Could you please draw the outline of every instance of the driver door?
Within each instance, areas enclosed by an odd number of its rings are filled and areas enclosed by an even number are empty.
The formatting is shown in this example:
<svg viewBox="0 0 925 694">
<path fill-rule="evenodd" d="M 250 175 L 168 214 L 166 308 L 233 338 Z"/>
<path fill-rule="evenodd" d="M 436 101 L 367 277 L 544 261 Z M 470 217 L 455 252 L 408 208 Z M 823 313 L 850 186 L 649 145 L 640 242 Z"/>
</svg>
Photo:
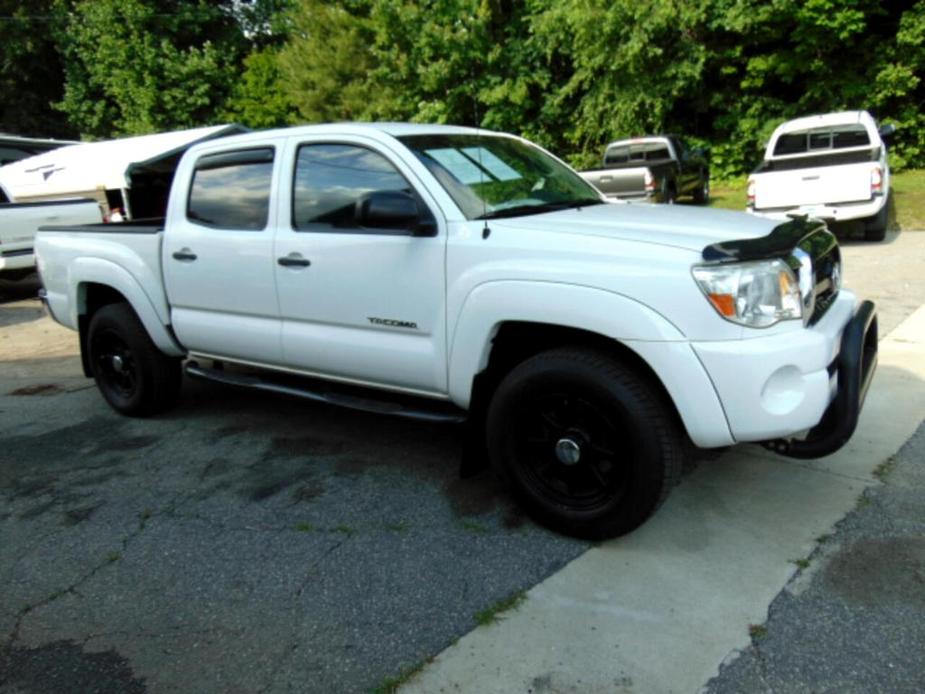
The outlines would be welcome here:
<svg viewBox="0 0 925 694">
<path fill-rule="evenodd" d="M 275 239 L 276 279 L 282 325 L 283 360 L 289 368 L 346 381 L 397 388 L 421 394 L 437 395 L 446 393 L 445 247 L 446 227 L 434 204 L 420 195 L 414 176 L 394 155 L 375 143 L 349 137 L 332 140 L 304 138 L 288 146 L 285 178 L 292 191 L 280 196 L 279 228 Z M 427 235 L 417 235 L 414 229 L 365 228 L 357 219 L 357 201 L 373 191 L 405 191 L 417 197 L 422 216 L 431 224 Z"/>
</svg>

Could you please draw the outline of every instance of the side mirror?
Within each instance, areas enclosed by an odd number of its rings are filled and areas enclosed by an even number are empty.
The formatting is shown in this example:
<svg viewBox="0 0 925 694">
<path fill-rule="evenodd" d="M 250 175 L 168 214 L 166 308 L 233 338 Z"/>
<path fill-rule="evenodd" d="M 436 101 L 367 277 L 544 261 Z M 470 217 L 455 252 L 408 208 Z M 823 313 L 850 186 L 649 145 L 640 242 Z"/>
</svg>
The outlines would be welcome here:
<svg viewBox="0 0 925 694">
<path fill-rule="evenodd" d="M 396 191 L 375 191 L 362 196 L 356 203 L 356 219 L 361 226 L 378 229 L 399 229 L 406 230 L 416 235 L 430 235 L 419 231 L 422 220 L 416 199 L 407 193 Z"/>
<path fill-rule="evenodd" d="M 882 140 L 886 140 L 890 138 L 896 131 L 895 125 L 891 124 L 884 124 L 879 129 L 879 134 Z"/>
</svg>

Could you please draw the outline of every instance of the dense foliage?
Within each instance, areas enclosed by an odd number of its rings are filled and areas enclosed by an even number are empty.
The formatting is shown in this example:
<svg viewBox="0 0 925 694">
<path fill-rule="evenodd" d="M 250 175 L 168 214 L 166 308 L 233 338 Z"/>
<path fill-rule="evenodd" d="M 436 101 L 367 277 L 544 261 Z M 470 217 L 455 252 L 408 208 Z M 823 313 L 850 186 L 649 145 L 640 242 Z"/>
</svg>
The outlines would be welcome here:
<svg viewBox="0 0 925 694">
<path fill-rule="evenodd" d="M 31 3 L 28 14 L 52 15 L 55 21 L 0 20 L 0 84 L 15 95 L 0 112 L 0 130 L 74 130 L 97 138 L 235 119 L 253 127 L 334 120 L 407 120 L 472 124 L 521 133 L 583 165 L 596 160 L 608 139 L 648 132 L 677 131 L 710 148 L 714 174 L 723 177 L 745 172 L 760 159 L 762 146 L 776 123 L 806 113 L 863 108 L 900 128 L 892 151 L 895 165 L 925 166 L 925 0 L 611 0 L 340 0 L 49 0 Z M 33 70 L 58 72 L 59 79 L 32 80 Z M 13 15 L 12 3 L 0 0 L 0 17 Z"/>
</svg>

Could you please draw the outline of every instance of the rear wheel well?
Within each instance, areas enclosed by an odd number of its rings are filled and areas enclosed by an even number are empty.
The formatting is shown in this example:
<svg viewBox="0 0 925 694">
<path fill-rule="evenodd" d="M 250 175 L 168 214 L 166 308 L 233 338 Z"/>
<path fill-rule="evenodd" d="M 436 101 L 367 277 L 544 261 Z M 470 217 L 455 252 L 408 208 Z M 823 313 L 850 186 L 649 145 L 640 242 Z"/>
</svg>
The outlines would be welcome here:
<svg viewBox="0 0 925 694">
<path fill-rule="evenodd" d="M 87 348 L 87 340 L 89 324 L 94 314 L 104 306 L 117 303 L 128 303 L 126 297 L 118 291 L 110 286 L 98 283 L 83 283 L 78 288 L 78 326 L 82 366 L 85 376 L 89 378 L 93 376 L 89 360 L 89 352 Z"/>
<path fill-rule="evenodd" d="M 585 347 L 607 354 L 628 367 L 650 384 L 676 418 L 681 431 L 686 431 L 673 400 L 661 380 L 649 364 L 629 347 L 612 338 L 586 330 L 550 324 L 526 322 L 509 322 L 501 325 L 492 341 L 492 347 L 486 368 L 475 376 L 469 411 L 480 420 L 486 410 L 493 393 L 503 378 L 517 365 L 536 354 L 560 347 Z"/>
</svg>

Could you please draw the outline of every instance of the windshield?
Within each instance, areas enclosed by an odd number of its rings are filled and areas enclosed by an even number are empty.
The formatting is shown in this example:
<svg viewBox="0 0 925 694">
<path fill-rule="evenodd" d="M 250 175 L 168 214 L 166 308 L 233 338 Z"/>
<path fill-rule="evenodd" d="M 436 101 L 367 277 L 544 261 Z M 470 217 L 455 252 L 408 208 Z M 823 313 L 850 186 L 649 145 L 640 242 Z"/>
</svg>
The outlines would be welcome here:
<svg viewBox="0 0 925 694">
<path fill-rule="evenodd" d="M 603 203 L 599 193 L 573 171 L 536 147 L 510 137 L 466 135 L 415 135 L 398 138 L 430 169 L 469 220 L 525 215 Z"/>
</svg>

